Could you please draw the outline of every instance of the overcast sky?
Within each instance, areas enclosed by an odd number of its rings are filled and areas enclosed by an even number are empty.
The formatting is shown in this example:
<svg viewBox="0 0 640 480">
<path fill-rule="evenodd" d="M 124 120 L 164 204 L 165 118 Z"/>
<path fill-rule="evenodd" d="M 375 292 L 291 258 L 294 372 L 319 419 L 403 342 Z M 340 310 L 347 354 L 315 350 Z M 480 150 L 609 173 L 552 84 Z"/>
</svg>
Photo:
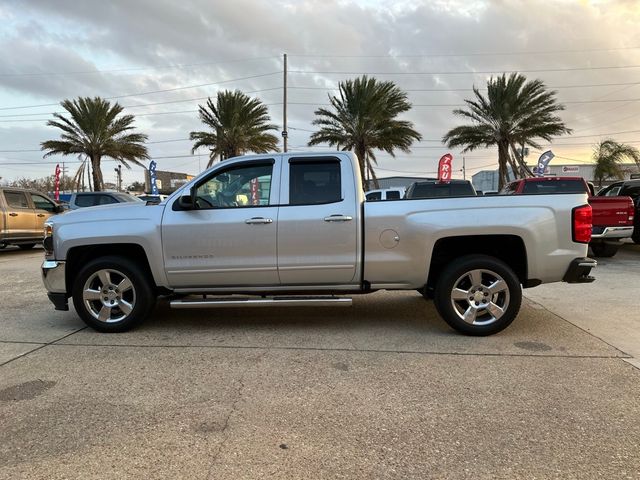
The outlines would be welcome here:
<svg viewBox="0 0 640 480">
<path fill-rule="evenodd" d="M 289 139 L 293 150 L 305 149 L 315 109 L 325 103 L 339 81 L 366 73 L 395 83 L 407 92 L 414 108 L 405 115 L 424 137 L 409 154 L 379 155 L 378 176 L 406 175 L 433 176 L 438 158 L 448 151 L 439 140 L 447 130 L 459 123 L 451 111 L 471 95 L 472 85 L 483 86 L 492 73 L 519 71 L 556 89 L 567 109 L 560 115 L 575 132 L 548 145 L 558 157 L 553 163 L 581 163 L 590 161 L 593 144 L 608 134 L 618 140 L 640 146 L 640 2 L 634 0 L 602 1 L 467 1 L 463 0 L 405 1 L 357 1 L 163 0 L 5 0 L 0 6 L 0 176 L 6 179 L 51 175 L 57 157 L 42 159 L 42 152 L 13 150 L 38 150 L 41 141 L 58 137 L 58 131 L 44 124 L 62 99 L 83 96 L 113 97 L 135 116 L 138 129 L 149 136 L 149 150 L 161 169 L 195 174 L 207 164 L 207 152 L 190 158 L 189 131 L 201 129 L 196 106 L 221 89 L 240 89 L 266 102 L 274 123 L 282 126 L 282 53 L 288 53 Z M 477 150 L 465 156 L 469 175 L 498 165 L 495 150 Z M 124 172 L 124 185 L 143 178 L 141 167 Z M 115 181 L 114 162 L 104 161 L 105 181 Z M 462 168 L 462 155 L 454 149 L 454 168 Z M 68 157 L 70 175 L 77 167 L 77 158 Z"/>
</svg>

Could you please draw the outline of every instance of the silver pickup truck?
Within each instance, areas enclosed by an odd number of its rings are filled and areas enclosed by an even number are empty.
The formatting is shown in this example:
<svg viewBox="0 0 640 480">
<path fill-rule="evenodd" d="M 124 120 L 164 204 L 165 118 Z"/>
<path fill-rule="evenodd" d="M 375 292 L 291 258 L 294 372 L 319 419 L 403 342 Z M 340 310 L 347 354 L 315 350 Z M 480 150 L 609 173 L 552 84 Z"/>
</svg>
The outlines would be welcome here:
<svg viewBox="0 0 640 480">
<path fill-rule="evenodd" d="M 514 320 L 521 306 L 522 289 L 550 282 L 591 282 L 590 270 L 597 262 L 586 257 L 591 230 L 591 213 L 586 194 L 570 194 L 414 199 L 365 202 L 356 157 L 348 152 L 292 153 L 240 157 L 219 163 L 197 177 L 158 205 L 121 204 L 81 209 L 52 219 L 45 225 L 43 280 L 56 309 L 67 310 L 70 296 L 77 312 L 88 325 L 104 333 L 128 330 L 149 316 L 158 295 L 168 296 L 172 308 L 190 308 L 280 306 L 350 306 L 350 295 L 370 293 L 380 290 L 416 290 L 434 301 L 440 315 L 452 328 L 469 335 L 489 335 L 502 330 Z"/>
</svg>

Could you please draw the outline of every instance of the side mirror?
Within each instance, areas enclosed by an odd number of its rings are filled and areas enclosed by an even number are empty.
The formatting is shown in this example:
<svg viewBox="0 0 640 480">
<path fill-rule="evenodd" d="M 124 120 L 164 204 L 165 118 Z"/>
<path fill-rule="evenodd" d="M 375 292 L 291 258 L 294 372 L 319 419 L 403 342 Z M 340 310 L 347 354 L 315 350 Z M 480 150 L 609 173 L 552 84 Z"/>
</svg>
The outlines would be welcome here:
<svg viewBox="0 0 640 480">
<path fill-rule="evenodd" d="M 63 205 L 54 205 L 53 209 L 53 213 L 63 213 L 65 209 Z"/>
<path fill-rule="evenodd" d="M 195 209 L 194 201 L 192 195 L 185 195 L 180 197 L 179 198 L 178 203 L 179 207 L 183 210 L 191 210 Z"/>
</svg>

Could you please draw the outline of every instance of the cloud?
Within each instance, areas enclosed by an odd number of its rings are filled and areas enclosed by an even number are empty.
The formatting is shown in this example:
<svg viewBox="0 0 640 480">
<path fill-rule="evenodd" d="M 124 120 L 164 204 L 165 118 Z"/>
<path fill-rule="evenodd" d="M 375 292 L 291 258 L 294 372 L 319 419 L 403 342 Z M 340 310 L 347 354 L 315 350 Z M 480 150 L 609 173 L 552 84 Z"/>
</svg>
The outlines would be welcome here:
<svg viewBox="0 0 640 480">
<path fill-rule="evenodd" d="M 340 80 L 366 72 L 397 83 L 416 106 L 406 115 L 427 140 L 437 140 L 459 121 L 448 107 L 418 105 L 457 105 L 470 96 L 473 84 L 482 87 L 491 74 L 470 72 L 545 70 L 525 74 L 558 89 L 558 98 L 567 104 L 562 117 L 580 135 L 639 129 L 638 102 L 606 103 L 611 100 L 640 98 L 640 87 L 635 84 L 639 69 L 581 70 L 554 72 L 547 70 L 614 65 L 640 65 L 640 49 L 616 49 L 640 46 L 640 31 L 636 28 L 640 15 L 637 2 L 620 0 L 615 2 L 517 1 L 463 1 L 385 2 L 373 0 L 349 1 L 265 1 L 156 0 L 124 1 L 29 0 L 12 2 L 0 8 L 0 18 L 7 20 L 5 32 L 0 38 L 0 107 L 55 102 L 80 95 L 114 96 L 216 82 L 275 72 L 282 68 L 281 53 L 289 53 L 289 125 L 303 130 L 290 130 L 291 145 L 306 145 L 314 112 Z M 121 99 L 117 100 L 139 116 L 137 126 L 155 140 L 187 137 L 190 130 L 201 128 L 195 111 L 200 98 L 215 94 L 218 89 L 264 90 L 281 86 L 280 74 L 221 84 Z M 56 132 L 37 123 L 0 123 L 0 140 L 5 147 L 29 148 Z M 444 148 L 415 148 L 412 156 L 400 155 L 395 161 L 382 154 L 379 158 L 379 167 L 409 171 L 432 169 Z M 554 149 L 559 155 L 588 159 L 594 138 L 562 139 Z M 268 104 L 274 123 L 282 123 L 282 90 L 270 90 L 253 93 Z M 495 153 L 479 151 L 469 155 L 467 165 L 473 168 L 495 161 Z M 154 156 L 189 151 L 188 145 L 157 144 L 151 148 Z M 51 111 L 51 107 L 35 110 L 0 111 L 0 115 Z M 101 74 L 45 75 L 49 72 L 82 72 L 101 70 Z M 570 88 L 583 84 L 632 84 Z M 143 104 L 185 100 L 185 102 L 143 106 Z M 438 146 L 437 142 L 426 141 L 416 147 Z M 435 88 L 465 91 L 416 91 Z M 10 76 L 15 73 L 38 73 L 42 75 Z M 562 147 L 559 143 L 588 143 Z M 621 141 L 635 138 L 621 134 Z M 166 114 L 188 110 L 193 113 Z M 343 74 L 316 72 L 354 72 Z"/>
</svg>

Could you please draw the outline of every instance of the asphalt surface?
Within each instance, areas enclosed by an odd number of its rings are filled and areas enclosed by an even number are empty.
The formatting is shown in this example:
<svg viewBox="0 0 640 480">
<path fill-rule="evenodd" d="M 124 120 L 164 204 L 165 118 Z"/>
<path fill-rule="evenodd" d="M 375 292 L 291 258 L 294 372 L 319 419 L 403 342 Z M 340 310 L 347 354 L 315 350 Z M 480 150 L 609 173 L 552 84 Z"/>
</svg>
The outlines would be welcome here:
<svg viewBox="0 0 640 480">
<path fill-rule="evenodd" d="M 600 264 L 594 285 L 557 284 L 529 290 L 521 312 L 513 325 L 497 336 L 473 339 L 453 333 L 437 316 L 432 304 L 413 292 L 381 293 L 355 298 L 353 308 L 237 309 L 173 311 L 160 302 L 150 321 L 135 331 L 114 335 L 99 334 L 84 327 L 73 312 L 56 312 L 48 302 L 38 274 L 42 253 L 0 250 L 0 478 L 197 478 L 226 479 L 257 478 L 476 478 L 640 478 L 640 370 L 634 366 L 640 343 L 640 315 L 637 308 L 640 247 L 628 245 L 615 257 Z"/>
</svg>

